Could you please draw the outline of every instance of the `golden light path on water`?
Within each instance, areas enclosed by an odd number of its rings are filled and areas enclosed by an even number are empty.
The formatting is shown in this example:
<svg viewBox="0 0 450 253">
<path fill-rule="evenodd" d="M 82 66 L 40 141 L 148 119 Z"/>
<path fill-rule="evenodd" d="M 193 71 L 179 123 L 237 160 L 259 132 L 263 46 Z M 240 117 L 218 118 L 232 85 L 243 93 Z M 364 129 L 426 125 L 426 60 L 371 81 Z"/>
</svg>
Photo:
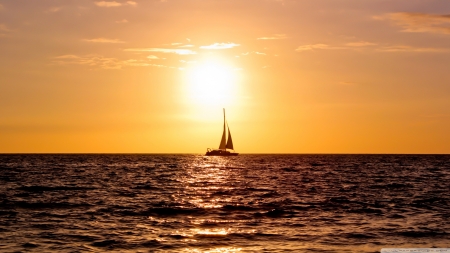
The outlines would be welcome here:
<svg viewBox="0 0 450 253">
<path fill-rule="evenodd" d="M 222 157 L 204 157 L 201 159 L 197 159 L 188 166 L 188 171 L 185 176 L 179 179 L 184 186 L 184 191 L 177 195 L 173 195 L 175 201 L 182 203 L 189 203 L 198 208 L 205 209 L 205 210 L 222 208 L 228 204 L 234 203 L 235 199 L 228 197 L 213 196 L 215 192 L 222 191 L 232 191 L 236 188 L 229 185 L 233 181 L 232 174 L 229 169 L 230 164 L 230 160 Z M 241 222 L 238 220 L 216 219 L 207 219 L 190 217 L 190 223 L 197 226 L 208 224 L 223 226 L 218 228 L 194 228 L 178 230 L 173 233 L 175 235 L 181 235 L 185 240 L 194 242 L 201 238 L 211 238 L 211 239 L 223 237 L 233 233 L 256 233 L 256 229 L 238 229 L 231 227 L 232 223 Z M 240 252 L 242 248 L 233 246 L 227 247 L 218 246 L 207 250 L 203 249 L 189 248 L 184 249 L 182 252 L 198 252 L 223 253 Z"/>
</svg>

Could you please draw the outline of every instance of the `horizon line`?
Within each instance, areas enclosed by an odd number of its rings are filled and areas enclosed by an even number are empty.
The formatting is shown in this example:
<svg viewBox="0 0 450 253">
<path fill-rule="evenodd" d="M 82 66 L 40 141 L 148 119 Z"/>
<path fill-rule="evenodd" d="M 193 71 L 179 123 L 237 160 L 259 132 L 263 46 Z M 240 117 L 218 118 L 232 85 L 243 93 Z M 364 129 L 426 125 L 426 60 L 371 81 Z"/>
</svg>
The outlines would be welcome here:
<svg viewBox="0 0 450 253">
<path fill-rule="evenodd" d="M 5 153 L 0 153 L 0 155 L 37 155 L 41 154 L 43 155 L 47 154 L 52 155 L 91 155 L 89 154 L 96 155 L 102 154 L 109 155 L 134 155 L 132 154 L 139 155 L 201 155 L 204 153 L 169 153 L 163 152 L 157 153 L 147 152 L 149 153 L 139 152 L 3 152 Z M 450 153 L 282 153 L 276 152 L 278 153 L 239 153 L 239 155 L 450 155 Z"/>
</svg>

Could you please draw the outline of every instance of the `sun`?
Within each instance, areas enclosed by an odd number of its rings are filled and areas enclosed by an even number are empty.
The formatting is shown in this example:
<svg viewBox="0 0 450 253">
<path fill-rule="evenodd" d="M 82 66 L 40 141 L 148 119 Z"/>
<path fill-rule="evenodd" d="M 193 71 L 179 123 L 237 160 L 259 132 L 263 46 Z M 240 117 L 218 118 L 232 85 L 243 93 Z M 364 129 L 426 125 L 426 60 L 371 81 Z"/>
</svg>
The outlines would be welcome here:
<svg viewBox="0 0 450 253">
<path fill-rule="evenodd" d="M 224 61 L 210 59 L 201 62 L 195 63 L 191 67 L 187 69 L 187 84 L 191 99 L 196 103 L 204 105 L 226 105 L 233 102 L 236 86 L 236 70 L 229 64 Z"/>
</svg>

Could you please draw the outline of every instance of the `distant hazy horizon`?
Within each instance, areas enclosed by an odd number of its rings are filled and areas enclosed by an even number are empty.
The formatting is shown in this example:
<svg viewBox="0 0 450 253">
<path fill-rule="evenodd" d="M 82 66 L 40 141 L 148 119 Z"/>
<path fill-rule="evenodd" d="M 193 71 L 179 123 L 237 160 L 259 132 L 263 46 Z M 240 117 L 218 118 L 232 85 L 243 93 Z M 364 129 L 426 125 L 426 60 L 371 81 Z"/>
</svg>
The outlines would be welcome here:
<svg viewBox="0 0 450 253">
<path fill-rule="evenodd" d="M 303 1 L 299 0 L 216 0 L 204 1 L 194 0 L 128 1 L 124 0 L 12 1 L 0 0 L 0 153 L 204 153 L 207 148 L 218 148 L 223 126 L 222 108 L 226 109 L 227 121 L 233 135 L 234 147 L 238 153 L 377 154 L 450 154 L 450 71 L 450 4 L 443 0 L 420 1 L 334 0 Z"/>
</svg>

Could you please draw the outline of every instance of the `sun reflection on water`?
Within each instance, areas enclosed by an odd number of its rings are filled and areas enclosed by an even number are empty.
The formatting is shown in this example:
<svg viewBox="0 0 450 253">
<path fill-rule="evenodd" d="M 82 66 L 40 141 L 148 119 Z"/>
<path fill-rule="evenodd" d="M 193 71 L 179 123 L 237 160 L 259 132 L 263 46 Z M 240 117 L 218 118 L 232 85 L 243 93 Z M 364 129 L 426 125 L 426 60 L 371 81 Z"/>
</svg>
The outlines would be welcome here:
<svg viewBox="0 0 450 253">
<path fill-rule="evenodd" d="M 221 208 L 226 205 L 230 204 L 233 200 L 230 196 L 219 196 L 226 192 L 230 192 L 234 190 L 234 188 L 230 182 L 233 182 L 232 174 L 228 168 L 232 160 L 230 159 L 219 157 L 200 157 L 192 161 L 187 168 L 186 173 L 179 181 L 184 184 L 184 191 L 172 196 L 175 200 L 181 203 L 188 203 L 198 208 L 207 209 Z"/>
<path fill-rule="evenodd" d="M 242 248 L 230 247 L 220 247 L 216 248 L 207 250 L 199 249 L 186 249 L 182 252 L 195 252 L 212 253 L 227 253 L 238 252 L 242 251 Z"/>
</svg>

